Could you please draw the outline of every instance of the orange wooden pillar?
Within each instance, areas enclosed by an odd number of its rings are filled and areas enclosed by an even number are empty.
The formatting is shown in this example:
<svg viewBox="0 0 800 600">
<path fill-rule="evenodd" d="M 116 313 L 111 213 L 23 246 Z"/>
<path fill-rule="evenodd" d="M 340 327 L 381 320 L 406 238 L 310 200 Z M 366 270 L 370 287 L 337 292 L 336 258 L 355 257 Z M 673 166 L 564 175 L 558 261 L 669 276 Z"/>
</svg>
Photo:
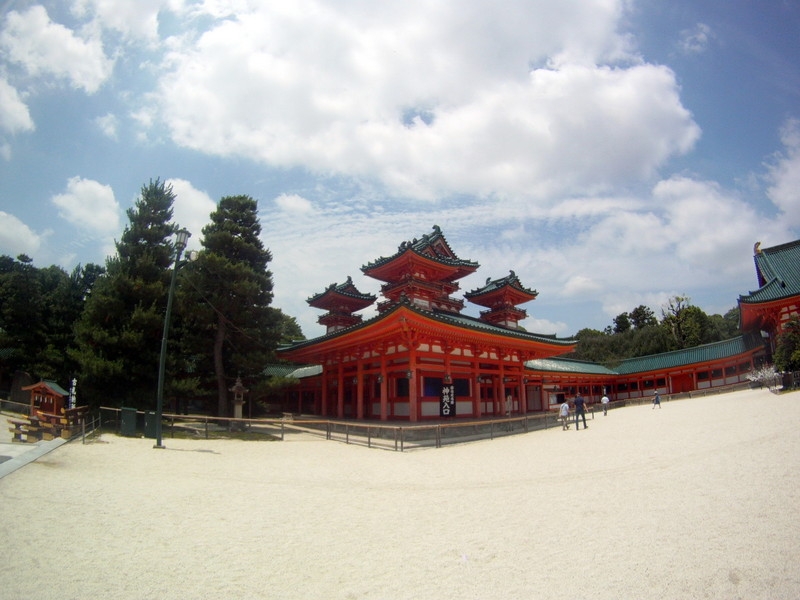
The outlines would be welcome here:
<svg viewBox="0 0 800 600">
<path fill-rule="evenodd" d="M 328 370 L 323 367 L 323 371 L 321 379 L 321 408 L 320 413 L 322 417 L 327 416 L 328 398 L 329 385 Z"/>
<path fill-rule="evenodd" d="M 417 353 L 415 349 L 409 349 L 409 356 L 408 372 L 409 380 L 409 420 L 416 423 L 419 419 L 419 404 L 417 384 Z"/>
<path fill-rule="evenodd" d="M 477 418 L 481 416 L 481 402 L 480 398 L 481 394 L 480 389 L 480 378 L 479 371 L 473 369 L 470 374 L 470 381 L 472 392 L 472 405 L 473 417 Z"/>
<path fill-rule="evenodd" d="M 357 405 L 356 416 L 358 420 L 364 420 L 364 387 L 363 364 L 363 360 L 359 357 L 357 368 L 357 372 L 356 379 L 357 377 L 356 392 L 356 403 Z"/>
<path fill-rule="evenodd" d="M 380 385 L 380 419 L 384 421 L 388 420 L 388 377 L 386 371 L 386 361 L 385 357 L 382 353 L 379 379 Z"/>
<path fill-rule="evenodd" d="M 343 371 L 340 365 L 337 375 L 337 418 L 344 418 L 344 382 Z"/>
</svg>

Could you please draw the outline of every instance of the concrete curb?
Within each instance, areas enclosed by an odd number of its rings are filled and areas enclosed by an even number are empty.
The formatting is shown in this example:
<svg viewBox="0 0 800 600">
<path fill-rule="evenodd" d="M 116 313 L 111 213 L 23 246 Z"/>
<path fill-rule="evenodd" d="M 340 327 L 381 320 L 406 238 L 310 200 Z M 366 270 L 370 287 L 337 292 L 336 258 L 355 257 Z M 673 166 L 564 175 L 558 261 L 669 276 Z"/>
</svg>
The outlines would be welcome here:
<svg viewBox="0 0 800 600">
<path fill-rule="evenodd" d="M 49 441 L 41 441 L 37 442 L 23 452 L 19 453 L 8 460 L 0 464 L 0 479 L 13 472 L 45 455 L 66 443 L 68 440 L 59 438 Z M 8 444 L 0 444 L 0 446 L 5 446 Z M 0 450 L 1 455 L 3 450 Z M 12 444 L 15 446 L 19 444 Z"/>
</svg>

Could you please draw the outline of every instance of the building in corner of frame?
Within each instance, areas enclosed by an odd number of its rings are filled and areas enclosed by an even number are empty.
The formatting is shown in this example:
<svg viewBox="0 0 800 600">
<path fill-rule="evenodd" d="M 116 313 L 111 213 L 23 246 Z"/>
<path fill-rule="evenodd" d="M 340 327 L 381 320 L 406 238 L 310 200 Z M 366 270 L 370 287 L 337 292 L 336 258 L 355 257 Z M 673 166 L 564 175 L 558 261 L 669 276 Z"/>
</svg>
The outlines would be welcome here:
<svg viewBox="0 0 800 600">
<path fill-rule="evenodd" d="M 478 269 L 478 263 L 457 258 L 437 225 L 432 233 L 401 245 L 393 256 L 378 259 L 362 267 L 364 274 L 383 282 L 376 316 L 366 321 L 354 313 L 373 304 L 378 298 L 358 291 L 349 276 L 344 284 L 333 284 L 307 301 L 311 306 L 327 311 L 318 321 L 328 329 L 323 336 L 281 348 L 278 353 L 287 360 L 306 365 L 293 372 L 299 383 L 287 407 L 290 411 L 330 417 L 412 421 L 448 417 L 481 417 L 547 411 L 580 392 L 591 403 L 607 393 L 614 401 L 659 394 L 675 394 L 733 385 L 747 381 L 748 372 L 770 360 L 776 337 L 785 321 L 800 314 L 800 241 L 763 249 L 756 243 L 754 258 L 759 289 L 739 297 L 741 337 L 678 351 L 629 359 L 612 369 L 596 364 L 561 357 L 574 349 L 576 341 L 529 333 L 518 325 L 527 313 L 518 306 L 536 298 L 537 291 L 523 287 L 514 272 L 463 295 L 466 300 L 486 308 L 477 319 L 460 314 L 465 302 L 454 297 L 460 279 Z"/>
</svg>

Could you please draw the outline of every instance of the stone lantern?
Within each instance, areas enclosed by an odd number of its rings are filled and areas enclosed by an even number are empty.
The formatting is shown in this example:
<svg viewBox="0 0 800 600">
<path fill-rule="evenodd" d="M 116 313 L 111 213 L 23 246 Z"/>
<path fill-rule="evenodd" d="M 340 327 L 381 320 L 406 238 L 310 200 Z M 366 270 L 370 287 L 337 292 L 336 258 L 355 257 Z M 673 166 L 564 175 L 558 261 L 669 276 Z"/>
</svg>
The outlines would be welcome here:
<svg viewBox="0 0 800 600">
<path fill-rule="evenodd" d="M 244 394 L 250 391 L 244 387 L 239 376 L 237 378 L 235 384 L 229 391 L 234 392 L 234 412 L 233 417 L 236 419 L 242 419 L 242 408 L 244 401 Z"/>
</svg>

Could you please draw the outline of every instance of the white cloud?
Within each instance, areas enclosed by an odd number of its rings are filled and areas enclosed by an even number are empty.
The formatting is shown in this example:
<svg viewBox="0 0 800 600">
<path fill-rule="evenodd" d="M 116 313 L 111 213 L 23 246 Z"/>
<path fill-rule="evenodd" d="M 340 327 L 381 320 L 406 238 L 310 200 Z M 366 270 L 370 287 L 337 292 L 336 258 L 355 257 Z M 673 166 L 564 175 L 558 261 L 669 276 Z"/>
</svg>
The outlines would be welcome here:
<svg viewBox="0 0 800 600">
<path fill-rule="evenodd" d="M 480 274 L 463 287 L 476 287 L 487 276 L 494 276 L 513 268 L 524 284 L 541 292 L 534 306 L 535 316 L 569 310 L 573 315 L 568 328 L 557 333 L 568 334 L 587 326 L 602 328 L 615 316 L 643 304 L 660 314 L 660 308 L 671 295 L 689 293 L 718 297 L 721 289 L 727 290 L 727 308 L 733 307 L 738 293 L 744 293 L 753 282 L 751 249 L 756 240 L 770 240 L 777 244 L 793 237 L 788 224 L 759 213 L 736 194 L 712 182 L 677 176 L 657 182 L 650 193 L 638 197 L 569 199 L 554 206 L 549 212 L 499 216 L 494 212 L 485 210 L 481 221 L 469 210 L 465 214 L 453 213 L 454 232 L 466 226 L 455 252 L 482 263 Z M 582 310 L 601 304 L 609 319 L 607 323 L 588 323 Z M 527 233 L 517 236 L 502 236 L 504 230 L 521 228 Z M 494 232 L 491 244 L 486 244 L 483 229 Z"/>
<path fill-rule="evenodd" d="M 107 137 L 116 140 L 117 138 L 118 118 L 109 112 L 108 114 L 95 118 L 95 122 L 103 134 Z"/>
<path fill-rule="evenodd" d="M 294 194 L 282 194 L 275 199 L 275 203 L 280 210 L 285 212 L 299 214 L 309 214 L 313 212 L 313 206 L 311 202 L 301 196 Z"/>
<path fill-rule="evenodd" d="M 75 15 L 81 18 L 93 17 L 101 27 L 117 31 L 129 37 L 155 41 L 158 37 L 159 11 L 169 3 L 159 0 L 137 0 L 133 2 L 119 2 L 119 0 L 74 0 L 71 9 Z"/>
<path fill-rule="evenodd" d="M 500 11 L 494 5 L 410 2 L 394 9 L 369 4 L 339 5 L 309 0 L 297 3 L 259 7 L 220 22 L 197 38 L 174 44 L 158 89 L 162 117 L 177 144 L 222 156 L 243 156 L 278 166 L 301 166 L 313 172 L 344 175 L 382 184 L 391 195 L 430 199 L 461 193 L 540 200 L 556 194 L 597 193 L 617 185 L 649 178 L 672 156 L 690 151 L 700 131 L 681 102 L 675 75 L 665 67 L 643 64 L 626 50 L 627 42 L 616 30 L 623 2 L 513 2 Z M 627 65 L 607 61 L 629 58 Z"/>
<path fill-rule="evenodd" d="M 44 236 L 39 235 L 14 215 L 0 211 L 0 254 L 4 254 L 12 256 L 17 256 L 20 254 L 26 254 L 33 257 L 41 247 Z"/>
<path fill-rule="evenodd" d="M 678 42 L 678 48 L 681 53 L 689 55 L 694 54 L 699 54 L 705 52 L 714 35 L 710 27 L 704 23 L 697 23 L 693 28 L 681 30 Z"/>
<path fill-rule="evenodd" d="M 790 119 L 783 126 L 781 132 L 781 140 L 784 147 L 783 151 L 776 155 L 773 163 L 768 166 L 767 179 L 770 185 L 767 191 L 767 195 L 774 205 L 780 209 L 782 213 L 781 217 L 791 226 L 800 226 L 800 119 Z"/>
<path fill-rule="evenodd" d="M 530 315 L 519 324 L 528 332 L 549 335 L 559 335 L 564 336 L 574 334 L 574 331 L 569 331 L 566 323 L 558 321 L 553 321 L 546 319 L 537 318 L 530 316 L 532 311 L 531 305 L 523 307 Z"/>
<path fill-rule="evenodd" d="M 54 195 L 52 199 L 53 204 L 59 208 L 59 215 L 70 223 L 82 229 L 102 235 L 112 235 L 118 232 L 120 227 L 119 205 L 115 199 L 112 188 L 93 180 L 73 177 L 68 180 L 65 193 Z"/>
<path fill-rule="evenodd" d="M 181 179 L 168 179 L 165 183 L 171 186 L 175 197 L 173 208 L 173 219 L 178 225 L 187 229 L 191 234 L 187 247 L 191 250 L 197 250 L 201 248 L 202 228 L 210 222 L 210 214 L 216 210 L 216 202 L 205 192 L 197 189 L 188 181 Z"/>
<path fill-rule="evenodd" d="M 738 270 L 742 268 L 742 255 L 748 251 L 752 244 L 742 245 L 742 239 L 756 240 L 760 230 L 774 228 L 767 217 L 758 215 L 753 207 L 730 193 L 723 191 L 718 184 L 681 177 L 674 177 L 658 183 L 653 192 L 654 200 L 662 205 L 664 212 L 664 227 L 656 235 L 665 236 L 674 247 L 674 255 L 682 266 L 705 269 L 712 265 L 717 272 L 724 272 L 730 269 Z"/>
<path fill-rule="evenodd" d="M 100 37 L 82 38 L 66 27 L 51 21 L 44 7 L 37 5 L 31 7 L 25 12 L 12 11 L 7 14 L 3 30 L 0 34 L 0 48 L 3 48 L 12 62 L 22 65 L 32 76 L 49 75 L 68 80 L 74 88 L 83 88 L 88 93 L 95 93 L 111 74 L 114 62 L 105 56 Z"/>
<path fill-rule="evenodd" d="M 12 86 L 4 78 L 0 78 L 0 130 L 12 134 L 24 131 L 32 131 L 35 127 L 28 108 L 21 98 L 17 90 Z"/>
</svg>

